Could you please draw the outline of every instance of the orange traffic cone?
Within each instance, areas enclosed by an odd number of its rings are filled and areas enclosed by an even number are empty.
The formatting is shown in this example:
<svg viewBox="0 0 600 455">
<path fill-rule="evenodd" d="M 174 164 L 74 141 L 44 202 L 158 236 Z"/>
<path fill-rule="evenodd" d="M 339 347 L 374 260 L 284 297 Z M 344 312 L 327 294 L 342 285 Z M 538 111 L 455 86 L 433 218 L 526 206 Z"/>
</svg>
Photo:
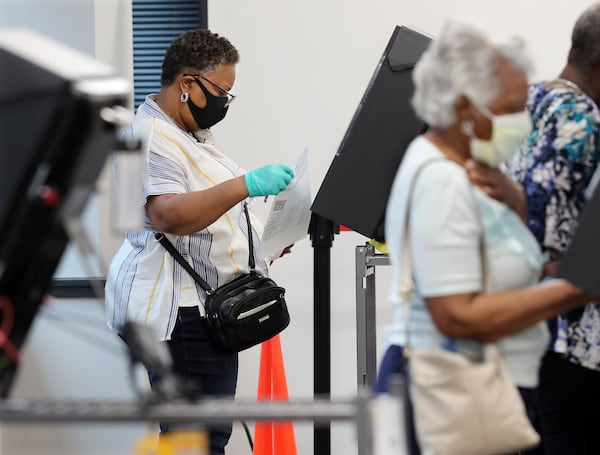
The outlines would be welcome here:
<svg viewBox="0 0 600 455">
<path fill-rule="evenodd" d="M 261 349 L 260 367 L 257 400 L 289 400 L 286 378 L 279 334 L 262 344 Z M 294 430 L 292 422 L 266 422 L 262 421 L 255 424 L 254 450 L 253 455 L 297 455 Z"/>
</svg>

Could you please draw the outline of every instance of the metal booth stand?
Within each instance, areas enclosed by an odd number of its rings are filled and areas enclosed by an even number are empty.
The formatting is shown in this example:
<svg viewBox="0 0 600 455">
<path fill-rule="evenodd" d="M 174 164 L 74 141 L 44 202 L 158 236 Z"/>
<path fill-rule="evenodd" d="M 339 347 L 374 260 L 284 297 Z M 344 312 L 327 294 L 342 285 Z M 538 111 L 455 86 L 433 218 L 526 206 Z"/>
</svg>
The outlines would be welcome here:
<svg viewBox="0 0 600 455">
<path fill-rule="evenodd" d="M 357 355 L 357 383 L 359 388 L 364 387 L 371 389 L 375 384 L 377 368 L 376 325 L 375 268 L 379 266 L 390 265 L 388 254 L 376 253 L 374 246 L 368 244 L 356 247 L 355 251 L 356 271 L 356 301 Z"/>
</svg>

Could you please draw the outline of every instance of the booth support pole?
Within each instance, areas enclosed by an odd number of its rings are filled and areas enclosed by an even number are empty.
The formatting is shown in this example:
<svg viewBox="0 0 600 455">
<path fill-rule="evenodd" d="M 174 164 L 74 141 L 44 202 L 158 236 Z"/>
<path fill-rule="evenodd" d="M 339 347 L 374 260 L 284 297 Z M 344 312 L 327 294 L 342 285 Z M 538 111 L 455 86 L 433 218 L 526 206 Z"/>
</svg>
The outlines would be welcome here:
<svg viewBox="0 0 600 455">
<path fill-rule="evenodd" d="M 330 324 L 331 320 L 330 308 L 331 304 L 331 280 L 330 253 L 334 236 L 334 226 L 331 221 L 313 213 L 309 230 L 314 251 L 314 329 L 314 394 L 316 398 L 329 398 L 331 390 Z M 314 455 L 330 455 L 331 446 L 330 425 L 314 427 Z"/>
</svg>

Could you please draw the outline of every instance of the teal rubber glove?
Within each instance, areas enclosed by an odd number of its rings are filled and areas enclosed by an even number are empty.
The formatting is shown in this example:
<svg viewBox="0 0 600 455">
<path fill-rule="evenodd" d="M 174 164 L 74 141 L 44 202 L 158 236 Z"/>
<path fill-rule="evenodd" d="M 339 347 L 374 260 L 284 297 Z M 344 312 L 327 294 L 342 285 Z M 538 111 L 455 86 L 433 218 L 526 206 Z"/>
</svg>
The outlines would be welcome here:
<svg viewBox="0 0 600 455">
<path fill-rule="evenodd" d="M 288 166 L 284 164 L 271 164 L 255 169 L 244 174 L 245 181 L 250 197 L 261 196 L 276 195 L 285 189 L 294 177 L 294 171 Z"/>
</svg>

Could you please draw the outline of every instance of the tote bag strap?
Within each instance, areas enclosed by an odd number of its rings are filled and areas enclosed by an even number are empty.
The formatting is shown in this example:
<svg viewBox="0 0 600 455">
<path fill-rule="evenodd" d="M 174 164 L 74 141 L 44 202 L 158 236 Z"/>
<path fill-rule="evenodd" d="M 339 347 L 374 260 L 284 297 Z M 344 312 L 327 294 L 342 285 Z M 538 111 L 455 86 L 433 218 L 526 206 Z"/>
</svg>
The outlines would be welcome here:
<svg viewBox="0 0 600 455">
<path fill-rule="evenodd" d="M 405 223 L 403 233 L 403 246 L 401 260 L 401 274 L 398 292 L 403 305 L 403 310 L 405 329 L 405 346 L 409 352 L 411 347 L 410 336 L 411 301 L 415 286 L 414 282 L 412 266 L 412 257 L 410 245 L 410 217 L 413 194 L 417 179 L 425 167 L 432 162 L 448 159 L 441 157 L 436 157 L 426 160 L 420 164 L 415 172 L 409 188 L 405 214 Z M 476 207 L 477 211 L 477 217 L 482 233 L 479 244 L 482 265 L 482 292 L 489 290 L 491 285 L 487 255 L 487 251 L 483 231 L 483 225 L 478 207 Z M 469 184 L 475 201 L 475 194 L 471 185 Z M 495 345 L 490 344 L 489 349 L 495 349 Z"/>
</svg>

